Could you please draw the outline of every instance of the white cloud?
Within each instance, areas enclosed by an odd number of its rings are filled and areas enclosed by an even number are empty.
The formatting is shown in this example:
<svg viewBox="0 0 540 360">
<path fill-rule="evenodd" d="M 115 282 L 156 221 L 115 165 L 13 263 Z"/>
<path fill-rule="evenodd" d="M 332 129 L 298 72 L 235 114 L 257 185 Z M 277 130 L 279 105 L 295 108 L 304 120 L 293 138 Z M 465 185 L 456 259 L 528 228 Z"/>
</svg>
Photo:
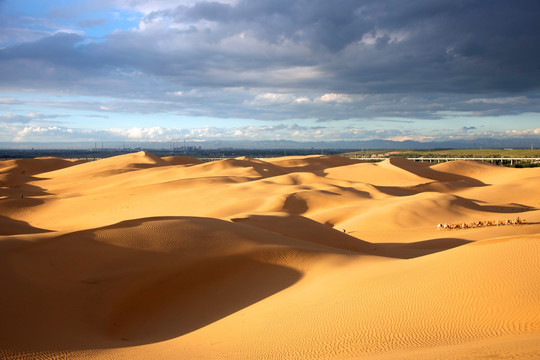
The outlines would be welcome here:
<svg viewBox="0 0 540 360">
<path fill-rule="evenodd" d="M 57 139 L 58 136 L 63 137 L 69 138 L 70 135 L 74 133 L 73 129 L 60 127 L 56 126 L 43 127 L 37 126 L 26 126 L 21 130 L 17 133 L 13 141 L 32 141 L 36 139 L 42 140 L 42 138 Z"/>
<path fill-rule="evenodd" d="M 264 94 L 260 94 L 255 97 L 255 101 L 273 103 L 289 103 L 293 101 L 294 101 L 294 95 L 290 94 L 268 93 L 262 93 Z"/>
<path fill-rule="evenodd" d="M 164 137 L 168 130 L 157 126 L 150 128 L 142 128 L 136 127 L 128 129 L 110 129 L 109 131 L 113 134 L 120 135 L 126 137 L 130 139 L 145 140 L 165 140 Z"/>
<path fill-rule="evenodd" d="M 280 123 L 273 125 L 226 127 L 205 126 L 189 129 L 158 127 L 137 127 L 122 129 L 112 129 L 104 130 L 71 128 L 59 126 L 28 126 L 20 127 L 8 125 L 2 127 L 1 138 L 17 142 L 31 141 L 46 142 L 63 142 L 124 141 L 145 141 L 166 143 L 172 140 L 185 139 L 189 141 L 202 140 L 279 140 L 283 139 L 301 141 L 311 141 L 322 138 L 326 141 L 382 139 L 396 141 L 414 140 L 422 142 L 455 139 L 474 139 L 479 137 L 497 139 L 522 138 L 526 137 L 537 138 L 540 134 L 540 128 L 518 129 L 503 131 L 464 132 L 460 129 L 441 131 L 437 130 L 429 132 L 414 128 L 398 129 L 367 129 L 359 127 L 328 127 L 299 125 L 295 123 Z"/>
<path fill-rule="evenodd" d="M 303 97 L 299 97 L 294 100 L 295 103 L 310 103 L 311 101 L 308 97 L 302 96 Z"/>
<path fill-rule="evenodd" d="M 297 96 L 296 94 L 288 93 L 277 93 L 267 92 L 260 94 L 256 95 L 253 100 L 249 101 L 245 101 L 245 104 L 256 105 L 275 105 L 296 104 L 308 104 L 312 102 L 308 97 L 304 96 Z"/>
<path fill-rule="evenodd" d="M 298 103 L 296 104 L 303 103 L 309 103 L 310 101 L 308 97 L 302 96 L 298 97 L 294 94 L 288 93 L 263 93 L 265 94 L 260 94 L 256 96 L 254 100 L 255 102 L 271 104 L 281 104 Z"/>
<path fill-rule="evenodd" d="M 382 30 L 378 29 L 371 32 L 365 33 L 359 43 L 366 46 L 375 46 L 378 40 L 386 38 L 389 44 L 402 42 L 410 37 L 409 33 L 405 31 L 394 31 Z"/>
<path fill-rule="evenodd" d="M 322 70 L 315 66 L 296 66 L 294 67 L 290 67 L 273 70 L 269 71 L 269 76 L 276 79 L 285 80 L 288 82 L 295 81 L 318 80 L 328 76 Z"/>
<path fill-rule="evenodd" d="M 331 93 L 327 93 L 316 99 L 318 101 L 329 103 L 329 102 L 342 103 L 350 103 L 354 101 L 353 97 L 351 95 L 343 94 Z"/>
<path fill-rule="evenodd" d="M 466 103 L 471 104 L 489 104 L 504 105 L 521 104 L 525 104 L 530 102 L 533 100 L 523 96 L 519 96 L 515 97 L 507 97 L 485 98 L 477 98 L 466 101 Z"/>
<path fill-rule="evenodd" d="M 508 130 L 504 133 L 510 137 L 517 136 L 538 135 L 540 135 L 540 128 L 535 128 L 537 129 L 532 129 L 516 130 L 518 129 Z"/>
<path fill-rule="evenodd" d="M 366 133 L 366 131 L 362 129 L 354 128 L 350 128 L 352 129 L 347 130 L 350 134 L 357 135 L 361 135 Z"/>
<path fill-rule="evenodd" d="M 434 138 L 430 136 L 418 135 L 402 135 L 400 136 L 393 136 L 385 138 L 384 139 L 384 140 L 397 141 L 401 141 L 399 142 L 406 141 L 415 141 L 424 142 L 434 140 Z"/>
</svg>

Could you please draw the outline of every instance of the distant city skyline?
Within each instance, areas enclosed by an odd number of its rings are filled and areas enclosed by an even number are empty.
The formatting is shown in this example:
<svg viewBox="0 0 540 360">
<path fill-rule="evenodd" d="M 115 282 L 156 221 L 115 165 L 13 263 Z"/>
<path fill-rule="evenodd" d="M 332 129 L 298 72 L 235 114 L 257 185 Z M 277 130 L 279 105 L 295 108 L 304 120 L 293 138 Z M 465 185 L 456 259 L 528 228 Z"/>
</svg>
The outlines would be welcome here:
<svg viewBox="0 0 540 360">
<path fill-rule="evenodd" d="M 317 0 L 261 1 L 222 0 L 213 2 L 192 0 L 88 0 L 74 1 L 0 0 L 0 143 L 63 143 L 115 141 L 164 142 L 175 139 L 236 141 L 289 140 L 315 142 L 386 140 L 393 141 L 463 141 L 477 139 L 540 139 L 540 2 L 531 0 L 515 2 L 496 0 L 490 2 L 441 0 L 383 1 L 370 0 L 333 2 Z"/>
</svg>

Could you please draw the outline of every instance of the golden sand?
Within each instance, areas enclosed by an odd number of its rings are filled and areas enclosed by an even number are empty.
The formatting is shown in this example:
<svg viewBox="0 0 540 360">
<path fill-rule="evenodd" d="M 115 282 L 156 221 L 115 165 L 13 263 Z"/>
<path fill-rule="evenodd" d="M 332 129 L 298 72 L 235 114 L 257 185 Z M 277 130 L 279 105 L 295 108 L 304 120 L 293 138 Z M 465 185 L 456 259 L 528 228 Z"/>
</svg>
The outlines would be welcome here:
<svg viewBox="0 0 540 360">
<path fill-rule="evenodd" d="M 510 169 L 483 163 L 459 161 L 438 164 L 418 163 L 396 158 L 373 164 L 334 156 L 285 157 L 261 160 L 241 158 L 205 163 L 186 157 L 160 158 L 145 151 L 86 163 L 50 158 L 0 161 L 0 359 L 417 359 L 540 358 L 540 168 Z M 524 224 L 437 231 L 437 224 L 511 220 L 526 219 Z"/>
</svg>

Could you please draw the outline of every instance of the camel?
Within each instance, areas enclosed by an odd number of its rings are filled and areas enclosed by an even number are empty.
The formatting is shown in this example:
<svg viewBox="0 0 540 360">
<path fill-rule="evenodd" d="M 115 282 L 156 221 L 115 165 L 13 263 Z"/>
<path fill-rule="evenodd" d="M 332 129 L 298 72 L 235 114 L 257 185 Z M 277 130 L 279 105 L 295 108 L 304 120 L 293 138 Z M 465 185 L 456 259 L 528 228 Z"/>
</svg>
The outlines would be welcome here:
<svg viewBox="0 0 540 360">
<path fill-rule="evenodd" d="M 439 231 L 443 230 L 460 229 L 464 229 L 482 227 L 494 226 L 515 225 L 520 225 L 525 223 L 525 220 L 518 217 L 514 220 L 509 219 L 505 220 L 491 221 L 490 220 L 486 221 L 481 220 L 470 223 L 469 224 L 464 222 L 455 224 L 450 223 L 450 224 L 445 223 L 441 223 L 437 224 L 437 230 Z"/>
</svg>

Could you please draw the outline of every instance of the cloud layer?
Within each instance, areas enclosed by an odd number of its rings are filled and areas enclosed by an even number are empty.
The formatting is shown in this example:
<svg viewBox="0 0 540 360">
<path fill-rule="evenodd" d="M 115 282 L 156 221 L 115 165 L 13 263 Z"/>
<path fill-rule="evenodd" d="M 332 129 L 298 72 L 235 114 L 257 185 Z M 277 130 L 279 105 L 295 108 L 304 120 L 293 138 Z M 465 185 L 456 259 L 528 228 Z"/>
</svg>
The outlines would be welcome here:
<svg viewBox="0 0 540 360">
<path fill-rule="evenodd" d="M 27 113 L 37 109 L 14 103 L 21 100 L 16 94 L 25 93 L 61 96 L 87 97 L 83 100 L 51 100 L 49 104 L 58 117 L 67 117 L 74 124 L 73 109 L 97 116 L 104 114 L 114 121 L 115 113 L 151 114 L 165 113 L 191 119 L 196 128 L 203 117 L 222 119 L 225 125 L 230 118 L 294 124 L 300 119 L 322 122 L 341 120 L 358 123 L 358 127 L 374 119 L 409 119 L 445 122 L 453 112 L 478 117 L 540 113 L 540 23 L 540 2 L 532 0 L 513 2 L 496 0 L 488 2 L 440 0 L 388 1 L 366 0 L 343 0 L 338 4 L 322 0 L 294 0 L 280 1 L 250 0 L 212 2 L 200 1 L 172 1 L 119 0 L 112 2 L 98 1 L 68 8 L 52 5 L 40 13 L 15 15 L 10 1 L 0 1 L 0 79 L 0 91 L 7 94 L 0 103 L 1 122 L 28 124 Z"/>
</svg>

